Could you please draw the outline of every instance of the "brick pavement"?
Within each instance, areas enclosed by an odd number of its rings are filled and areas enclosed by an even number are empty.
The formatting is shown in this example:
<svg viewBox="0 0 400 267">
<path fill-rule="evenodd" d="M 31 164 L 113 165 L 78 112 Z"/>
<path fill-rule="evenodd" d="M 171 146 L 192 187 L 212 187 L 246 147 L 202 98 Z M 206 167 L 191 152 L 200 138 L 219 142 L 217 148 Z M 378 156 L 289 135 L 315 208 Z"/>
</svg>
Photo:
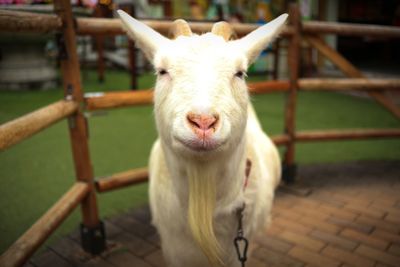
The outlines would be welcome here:
<svg viewBox="0 0 400 267">
<path fill-rule="evenodd" d="M 299 267 L 345 267 L 349 266 L 364 267 L 382 267 L 389 266 L 400 267 L 400 161 L 387 161 L 385 162 L 368 162 L 312 165 L 300 167 L 299 182 L 302 186 L 312 189 L 312 193 L 306 196 L 293 194 L 293 191 L 282 188 L 277 192 L 272 215 L 272 223 L 266 231 L 261 231 L 255 239 L 253 254 L 246 267 L 284 267 L 288 266 Z M 159 247 L 159 240 L 155 229 L 150 226 L 150 215 L 147 206 L 118 216 L 105 220 L 109 246 L 108 251 L 97 257 L 92 257 L 82 252 L 79 246 L 78 236 L 76 232 L 56 242 L 31 260 L 26 266 L 46 267 L 51 266 L 136 266 L 140 267 L 165 266 Z"/>
</svg>

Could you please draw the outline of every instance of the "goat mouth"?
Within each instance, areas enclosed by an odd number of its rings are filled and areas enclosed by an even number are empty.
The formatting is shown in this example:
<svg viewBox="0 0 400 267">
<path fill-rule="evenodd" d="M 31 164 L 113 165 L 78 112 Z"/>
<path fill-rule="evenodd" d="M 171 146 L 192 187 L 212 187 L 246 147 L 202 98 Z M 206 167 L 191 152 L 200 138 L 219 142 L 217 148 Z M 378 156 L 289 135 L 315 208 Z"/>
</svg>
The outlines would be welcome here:
<svg viewBox="0 0 400 267">
<path fill-rule="evenodd" d="M 186 147 L 192 150 L 199 152 L 204 152 L 216 150 L 217 148 L 221 146 L 221 143 L 211 139 L 197 139 L 199 138 L 193 139 L 182 139 L 178 138 L 176 139 Z"/>
</svg>

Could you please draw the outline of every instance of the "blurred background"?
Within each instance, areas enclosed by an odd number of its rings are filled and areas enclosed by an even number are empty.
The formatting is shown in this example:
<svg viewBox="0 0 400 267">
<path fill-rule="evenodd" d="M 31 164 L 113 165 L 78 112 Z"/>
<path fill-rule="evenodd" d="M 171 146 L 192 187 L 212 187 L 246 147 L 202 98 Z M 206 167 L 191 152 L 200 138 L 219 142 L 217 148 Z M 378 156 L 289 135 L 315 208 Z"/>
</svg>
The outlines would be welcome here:
<svg viewBox="0 0 400 267">
<path fill-rule="evenodd" d="M 72 185 L 75 179 L 66 120 L 6 151 L 0 152 L 0 254 L 8 247 Z M 0 33 L 0 123 L 4 123 L 43 106 L 63 98 L 59 66 L 58 38 L 51 34 Z M 286 12 L 291 1 L 283 0 L 199 0 L 195 1 L 131 0 L 89 0 L 77 1 L 73 0 L 73 11 L 75 16 L 109 18 L 116 17 L 116 9 L 123 9 L 139 19 L 159 20 L 181 18 L 191 21 L 221 21 L 264 24 L 280 14 Z M 149 152 L 156 136 L 151 105 L 101 112 L 86 113 L 89 120 L 91 156 L 96 177 L 101 177 L 136 167 L 146 166 Z M 125 36 L 100 36 L 78 36 L 78 50 L 84 91 L 88 93 L 105 91 L 149 89 L 154 85 L 153 69 L 139 50 L 135 49 Z M 395 128 L 400 126 L 398 120 L 363 93 L 352 93 L 350 98 L 348 93 L 322 92 L 301 92 L 298 99 L 297 126 L 298 130 L 317 129 L 365 128 Z M 303 20 L 314 20 L 400 26 L 400 1 L 394 0 L 299 0 L 299 4 Z M 400 77 L 400 39 L 370 38 L 342 36 L 324 36 L 327 43 L 342 54 L 369 77 Z M 400 142 L 396 139 L 367 141 L 346 141 L 297 145 L 296 157 L 299 164 L 369 160 L 400 159 Z M 265 50 L 249 71 L 249 81 L 259 81 L 267 79 L 287 79 L 287 41 L 280 39 Z M 147 202 L 147 185 L 143 184 L 99 196 L 100 217 L 111 216 Z M 281 93 L 253 96 L 253 101 L 264 128 L 269 135 L 283 133 L 285 93 Z M 301 77 L 343 77 L 342 73 L 304 42 L 301 50 L 302 58 Z M 47 13 L 53 13 L 52 1 L 28 0 L 0 0 L 0 9 Z M 79 211 L 75 211 L 50 240 L 71 231 L 80 221 Z M 393 93 L 393 99 L 400 104 L 398 95 Z"/>
<path fill-rule="evenodd" d="M 231 22 L 253 23 L 264 24 L 280 14 L 288 11 L 289 0 L 252 0 L 248 1 L 240 0 L 198 0 L 194 1 L 138 0 L 85 0 L 73 2 L 75 16 L 81 16 L 111 18 L 116 16 L 116 9 L 123 9 L 137 18 L 156 20 L 165 19 L 182 18 L 192 21 L 216 21 L 225 20 Z M 52 88 L 57 82 L 57 70 L 56 66 L 57 44 L 56 39 L 52 36 L 22 35 L 1 35 L 0 42 L 1 47 L 0 76 L 0 88 L 16 89 L 21 88 Z M 396 0 L 349 0 L 300 0 L 299 4 L 303 20 L 320 20 L 325 21 L 400 26 L 400 2 Z M 400 67 L 399 39 L 388 42 L 386 38 L 375 38 L 343 36 L 326 36 L 326 40 L 331 46 L 353 62 L 356 66 L 371 72 L 378 72 L 390 74 L 398 74 Z M 97 67 L 99 81 L 104 79 L 104 67 L 115 69 L 129 69 L 128 42 L 126 36 L 107 37 L 101 36 L 94 38 L 87 36 L 80 36 L 78 44 L 82 67 Z M 250 69 L 249 73 L 267 75 L 271 78 L 285 78 L 287 74 L 285 42 L 270 47 Z M 29 0 L 0 0 L 0 8 L 45 13 L 52 13 L 53 9 L 51 1 Z M 303 55 L 303 74 L 312 75 L 316 72 L 323 73 L 329 72 L 330 64 L 304 43 Z M 134 58 L 136 64 L 134 72 L 141 73 L 151 71 L 151 67 L 142 56 L 140 52 L 136 50 Z M 133 80 L 132 87 L 138 87 Z"/>
</svg>

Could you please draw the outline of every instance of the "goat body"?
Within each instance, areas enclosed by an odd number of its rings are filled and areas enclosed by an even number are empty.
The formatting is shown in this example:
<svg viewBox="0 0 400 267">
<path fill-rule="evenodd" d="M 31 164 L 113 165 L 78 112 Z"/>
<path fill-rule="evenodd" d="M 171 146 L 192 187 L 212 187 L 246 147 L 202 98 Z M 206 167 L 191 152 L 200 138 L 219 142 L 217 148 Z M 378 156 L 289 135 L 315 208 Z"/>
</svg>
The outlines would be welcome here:
<svg viewBox="0 0 400 267">
<path fill-rule="evenodd" d="M 150 205 L 153 218 L 153 222 L 160 234 L 163 252 L 168 265 L 173 267 L 240 266 L 233 242 L 237 232 L 238 223 L 236 211 L 245 204 L 243 222 L 245 238 L 251 239 L 255 232 L 265 229 L 269 217 L 275 189 L 279 182 L 281 173 L 279 155 L 275 146 L 263 131 L 249 100 L 247 89 L 243 76 L 247 68 L 280 30 L 288 15 L 283 15 L 239 40 L 229 41 L 215 34 L 192 35 L 185 29 L 185 35 L 169 40 L 123 12 L 119 11 L 124 26 L 129 34 L 153 64 L 158 74 L 155 90 L 155 117 L 159 138 L 155 143 L 151 152 L 149 168 L 150 178 Z M 252 165 L 247 186 L 244 187 L 246 177 L 245 172 L 247 159 L 251 161 Z"/>
</svg>

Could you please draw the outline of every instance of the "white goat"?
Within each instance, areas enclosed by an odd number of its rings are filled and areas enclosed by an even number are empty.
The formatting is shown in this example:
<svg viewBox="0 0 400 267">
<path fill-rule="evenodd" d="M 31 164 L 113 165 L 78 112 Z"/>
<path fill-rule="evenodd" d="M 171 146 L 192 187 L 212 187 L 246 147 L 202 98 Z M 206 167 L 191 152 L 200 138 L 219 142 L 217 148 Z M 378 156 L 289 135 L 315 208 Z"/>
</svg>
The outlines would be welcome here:
<svg viewBox="0 0 400 267">
<path fill-rule="evenodd" d="M 281 173 L 279 156 L 276 147 L 264 133 L 251 105 L 244 77 L 247 68 L 280 31 L 287 18 L 286 14 L 259 28 L 239 40 L 229 41 L 213 33 L 198 35 L 191 34 L 190 29 L 186 23 L 189 36 L 180 36 L 172 41 L 122 11 L 118 11 L 124 26 L 130 36 L 153 64 L 157 73 L 154 101 L 155 119 L 159 136 L 152 149 L 149 166 L 150 178 L 150 200 L 153 222 L 160 234 L 164 256 L 168 265 L 176 267 L 240 266 L 233 241 L 237 234 L 239 222 L 237 216 L 244 204 L 243 219 L 244 236 L 250 240 L 254 233 L 264 229 L 269 217 L 275 188 L 279 182 Z M 246 163 L 249 159 L 252 165 L 249 177 L 246 177 Z M 244 185 L 248 179 L 248 186 Z"/>
</svg>

